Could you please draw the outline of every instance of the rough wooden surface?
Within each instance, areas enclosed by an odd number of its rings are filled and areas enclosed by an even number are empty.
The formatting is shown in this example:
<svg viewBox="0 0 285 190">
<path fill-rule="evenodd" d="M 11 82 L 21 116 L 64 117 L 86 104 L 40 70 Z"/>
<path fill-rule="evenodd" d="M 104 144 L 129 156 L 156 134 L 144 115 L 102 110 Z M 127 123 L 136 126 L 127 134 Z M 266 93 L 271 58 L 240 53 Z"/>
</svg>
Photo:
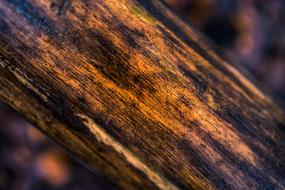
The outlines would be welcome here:
<svg viewBox="0 0 285 190">
<path fill-rule="evenodd" d="M 121 188 L 128 189 L 285 189 L 285 136 L 284 115 L 274 103 L 233 67 L 211 50 L 205 42 L 186 24 L 175 15 L 161 1 L 123 0 L 1 0 L 0 8 L 0 100 L 6 103 L 79 158 L 89 167 L 101 172 L 107 176 Z"/>
</svg>

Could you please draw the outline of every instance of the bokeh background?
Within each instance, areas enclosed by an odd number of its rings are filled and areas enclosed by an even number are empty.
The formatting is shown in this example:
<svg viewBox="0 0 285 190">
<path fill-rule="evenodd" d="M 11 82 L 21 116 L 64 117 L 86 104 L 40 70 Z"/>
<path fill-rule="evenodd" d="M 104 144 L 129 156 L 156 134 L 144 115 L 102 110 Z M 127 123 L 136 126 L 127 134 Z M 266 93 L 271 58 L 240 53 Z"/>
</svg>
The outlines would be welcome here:
<svg viewBox="0 0 285 190">
<path fill-rule="evenodd" d="M 205 35 L 223 49 L 235 62 L 243 65 L 267 88 L 271 90 L 281 106 L 285 108 L 285 0 L 166 0 L 167 3 L 181 15 L 182 15 Z M 91 172 L 76 161 L 61 148 L 57 145 L 48 139 L 37 130 L 25 121 L 5 107 L 6 106 L 0 103 L 0 190 L 101 190 L 116 189 L 113 185 L 104 178 Z"/>
</svg>

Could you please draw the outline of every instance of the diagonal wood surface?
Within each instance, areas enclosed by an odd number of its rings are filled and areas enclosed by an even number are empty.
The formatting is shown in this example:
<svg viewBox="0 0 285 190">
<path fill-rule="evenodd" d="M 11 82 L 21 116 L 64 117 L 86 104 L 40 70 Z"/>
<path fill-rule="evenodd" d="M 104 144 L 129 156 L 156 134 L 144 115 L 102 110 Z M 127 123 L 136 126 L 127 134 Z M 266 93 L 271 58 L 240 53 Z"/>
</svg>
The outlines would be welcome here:
<svg viewBox="0 0 285 190">
<path fill-rule="evenodd" d="M 1 0 L 0 8 L 0 100 L 5 102 L 80 159 L 89 167 L 101 172 L 107 176 L 121 188 L 130 189 L 285 189 L 285 138 L 284 113 L 250 81 L 211 49 L 199 34 L 173 13 L 161 1 L 122 0 Z"/>
</svg>

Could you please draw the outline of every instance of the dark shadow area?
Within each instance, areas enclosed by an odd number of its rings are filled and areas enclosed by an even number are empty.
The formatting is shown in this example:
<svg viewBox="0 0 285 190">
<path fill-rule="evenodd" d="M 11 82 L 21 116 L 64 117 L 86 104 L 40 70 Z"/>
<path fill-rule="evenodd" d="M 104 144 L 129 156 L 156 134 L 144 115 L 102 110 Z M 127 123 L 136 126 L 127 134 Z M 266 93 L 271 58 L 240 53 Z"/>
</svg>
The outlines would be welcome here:
<svg viewBox="0 0 285 190">
<path fill-rule="evenodd" d="M 222 48 L 225 52 L 231 56 L 233 61 L 240 63 L 250 70 L 259 81 L 270 89 L 279 100 L 284 109 L 285 107 L 285 31 L 285 1 L 281 0 L 274 0 L 270 1 L 262 0 L 243 1 L 235 0 L 166 0 L 167 3 L 194 26 Z"/>
<path fill-rule="evenodd" d="M 0 104 L 0 189 L 3 190 L 82 190 L 80 189 L 89 190 L 112 190 L 116 188 L 102 177 L 90 172 L 90 171 L 79 163 L 60 147 L 42 134 L 42 133 L 22 119 L 3 104 Z"/>
</svg>

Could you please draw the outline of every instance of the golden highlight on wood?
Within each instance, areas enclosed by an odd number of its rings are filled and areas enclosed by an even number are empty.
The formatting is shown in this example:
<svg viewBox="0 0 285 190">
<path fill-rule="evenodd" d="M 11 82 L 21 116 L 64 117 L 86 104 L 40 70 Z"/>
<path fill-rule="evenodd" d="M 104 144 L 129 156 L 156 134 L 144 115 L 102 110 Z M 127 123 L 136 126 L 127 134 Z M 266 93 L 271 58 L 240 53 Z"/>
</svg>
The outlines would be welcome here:
<svg viewBox="0 0 285 190">
<path fill-rule="evenodd" d="M 101 172 L 122 189 L 285 189 L 285 127 L 284 114 L 273 102 L 270 97 L 262 92 L 257 86 L 223 58 L 219 56 L 207 42 L 186 23 L 173 13 L 162 1 L 124 0 L 4 0 L 0 2 L 0 100 L 24 116 L 42 131 L 63 146 L 91 169 Z"/>
</svg>

